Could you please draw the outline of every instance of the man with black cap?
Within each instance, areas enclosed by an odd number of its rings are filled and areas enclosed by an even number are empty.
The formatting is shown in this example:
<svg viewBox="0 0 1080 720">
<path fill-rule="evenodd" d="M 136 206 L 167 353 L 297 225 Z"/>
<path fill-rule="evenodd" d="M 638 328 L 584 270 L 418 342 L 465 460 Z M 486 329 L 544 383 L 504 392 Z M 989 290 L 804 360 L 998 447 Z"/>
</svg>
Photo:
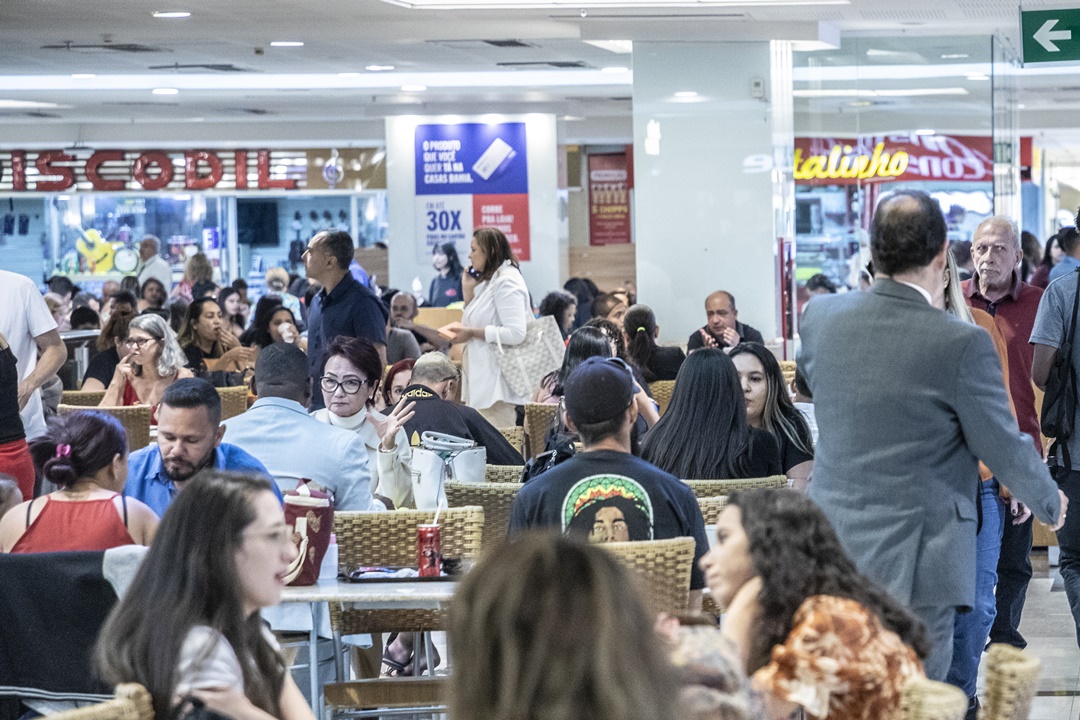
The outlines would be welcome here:
<svg viewBox="0 0 1080 720">
<path fill-rule="evenodd" d="M 540 475 L 522 488 L 514 503 L 510 523 L 511 532 L 538 527 L 554 527 L 586 538 L 591 542 L 611 542 L 693 537 L 696 543 L 690 590 L 697 591 L 704 587 L 704 577 L 697 563 L 709 548 L 699 506 L 691 490 L 677 478 L 631 454 L 631 430 L 637 418 L 633 377 L 629 368 L 621 359 L 593 357 L 583 362 L 566 380 L 564 399 L 569 429 L 579 434 L 585 449 Z M 699 593 L 693 592 L 691 602 L 699 602 Z"/>
</svg>

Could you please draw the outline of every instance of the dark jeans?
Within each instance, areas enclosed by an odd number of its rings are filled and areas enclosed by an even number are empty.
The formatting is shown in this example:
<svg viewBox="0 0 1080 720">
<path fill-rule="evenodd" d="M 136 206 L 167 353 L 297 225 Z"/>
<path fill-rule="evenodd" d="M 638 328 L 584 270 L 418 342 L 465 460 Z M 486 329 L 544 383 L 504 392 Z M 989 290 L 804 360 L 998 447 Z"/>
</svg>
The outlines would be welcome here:
<svg viewBox="0 0 1080 720">
<path fill-rule="evenodd" d="M 1059 570 L 1064 581 L 1065 589 L 1076 629 L 1078 646 L 1080 643 L 1080 471 L 1072 471 L 1060 486 L 1068 499 L 1069 505 L 1064 526 L 1056 532 L 1060 549 L 1060 561 Z"/>
<path fill-rule="evenodd" d="M 1032 542 L 1032 518 L 1020 525 L 1013 525 L 1007 505 L 1004 510 L 1002 542 L 997 570 L 998 580 L 996 591 L 996 616 L 990 631 L 990 642 L 1008 644 L 1023 650 L 1028 644 L 1018 630 L 1026 598 L 1027 587 L 1032 576 L 1030 557 Z"/>
</svg>

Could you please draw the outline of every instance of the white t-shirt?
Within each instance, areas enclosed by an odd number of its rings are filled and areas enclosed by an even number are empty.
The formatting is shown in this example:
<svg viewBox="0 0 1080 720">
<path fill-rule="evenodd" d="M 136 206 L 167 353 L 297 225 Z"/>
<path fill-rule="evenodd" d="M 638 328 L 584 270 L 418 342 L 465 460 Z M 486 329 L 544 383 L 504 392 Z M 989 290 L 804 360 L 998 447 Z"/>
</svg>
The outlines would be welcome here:
<svg viewBox="0 0 1080 720">
<path fill-rule="evenodd" d="M 239 659 L 227 639 L 219 632 L 208 626 L 197 625 L 191 628 L 182 646 L 177 667 L 176 696 L 182 698 L 197 689 L 219 689 L 244 691 L 243 671 Z M 279 647 L 272 633 L 264 625 L 262 629 L 263 638 L 278 652 Z"/>
<path fill-rule="evenodd" d="M 28 377 L 33 371 L 37 362 L 38 350 L 35 338 L 58 327 L 41 294 L 33 282 L 24 275 L 0 270 L 0 332 L 7 340 L 16 358 L 20 381 Z M 21 414 L 27 441 L 41 436 L 46 432 L 40 389 L 34 393 Z"/>
</svg>

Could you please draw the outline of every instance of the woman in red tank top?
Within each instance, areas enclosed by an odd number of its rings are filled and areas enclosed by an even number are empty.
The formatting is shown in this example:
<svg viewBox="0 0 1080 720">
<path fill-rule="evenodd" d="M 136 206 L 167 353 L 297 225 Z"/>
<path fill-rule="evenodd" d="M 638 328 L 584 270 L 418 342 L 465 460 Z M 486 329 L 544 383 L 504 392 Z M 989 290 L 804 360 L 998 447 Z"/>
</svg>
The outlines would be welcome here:
<svg viewBox="0 0 1080 720">
<path fill-rule="evenodd" d="M 158 517 L 143 503 L 122 496 L 127 474 L 127 454 L 126 435 L 122 426 L 114 417 L 95 411 L 84 411 L 54 419 L 45 437 L 33 444 L 31 452 L 44 477 L 58 486 L 58 490 L 45 496 L 18 505 L 0 518 L 0 552 L 18 553 L 103 550 L 129 544 L 149 545 L 158 524 Z"/>
</svg>

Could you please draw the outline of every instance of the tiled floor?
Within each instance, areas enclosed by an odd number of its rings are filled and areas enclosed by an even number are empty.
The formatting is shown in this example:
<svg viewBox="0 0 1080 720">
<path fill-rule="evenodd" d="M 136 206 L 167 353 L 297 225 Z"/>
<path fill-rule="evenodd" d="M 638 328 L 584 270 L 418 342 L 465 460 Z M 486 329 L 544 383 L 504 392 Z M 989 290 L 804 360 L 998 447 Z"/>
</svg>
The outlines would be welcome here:
<svg viewBox="0 0 1080 720">
<path fill-rule="evenodd" d="M 1064 591 L 1059 580 L 1055 590 L 1051 590 L 1057 577 L 1057 568 L 1048 568 L 1046 553 L 1033 555 L 1034 577 L 1029 587 L 1021 628 L 1021 632 L 1029 643 L 1027 650 L 1042 659 L 1042 671 L 1038 688 L 1039 694 L 1033 704 L 1030 720 L 1080 720 L 1080 650 L 1077 645 L 1074 626 Z"/>
</svg>

